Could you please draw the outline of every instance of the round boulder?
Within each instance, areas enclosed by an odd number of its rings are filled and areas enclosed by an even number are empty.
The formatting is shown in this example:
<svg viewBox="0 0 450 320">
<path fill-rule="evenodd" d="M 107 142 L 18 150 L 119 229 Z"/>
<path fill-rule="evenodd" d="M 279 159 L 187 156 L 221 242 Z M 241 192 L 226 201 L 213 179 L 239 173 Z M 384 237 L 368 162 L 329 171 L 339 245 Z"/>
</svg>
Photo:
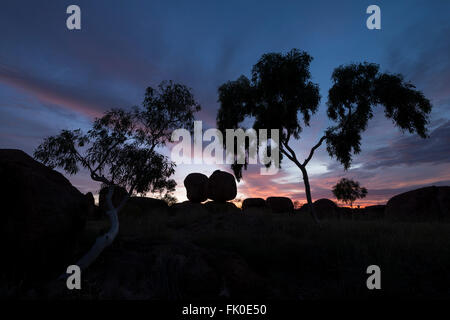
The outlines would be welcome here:
<svg viewBox="0 0 450 320">
<path fill-rule="evenodd" d="M 319 219 L 328 218 L 340 218 L 338 207 L 335 202 L 329 199 L 324 198 L 322 199 L 316 200 L 314 203 L 314 207 L 317 215 Z"/>
<path fill-rule="evenodd" d="M 242 204 L 242 210 L 246 210 L 250 208 L 262 208 L 266 207 L 266 203 L 264 199 L 260 198 L 248 198 L 244 200 Z"/>
<path fill-rule="evenodd" d="M 313 205 L 316 214 L 318 219 L 340 218 L 340 211 L 336 203 L 331 200 L 324 198 L 323 199 L 319 199 L 314 202 Z M 306 202 L 306 204 L 302 206 L 301 211 L 305 212 L 309 212 L 309 206 Z"/>
<path fill-rule="evenodd" d="M 194 203 L 198 203 L 206 201 L 208 197 L 208 178 L 206 175 L 199 173 L 189 173 L 184 180 L 184 185 L 186 189 L 187 193 L 187 197 L 190 201 Z"/>
<path fill-rule="evenodd" d="M 286 197 L 267 197 L 266 202 L 267 206 L 271 209 L 273 213 L 280 213 L 293 212 L 294 208 L 294 207 L 293 203 L 291 199 Z"/>
<path fill-rule="evenodd" d="M 223 202 L 232 200 L 236 197 L 237 193 L 237 188 L 235 179 L 233 175 L 227 172 L 217 170 L 209 177 L 208 184 L 208 198 L 214 201 L 219 202 Z"/>
</svg>

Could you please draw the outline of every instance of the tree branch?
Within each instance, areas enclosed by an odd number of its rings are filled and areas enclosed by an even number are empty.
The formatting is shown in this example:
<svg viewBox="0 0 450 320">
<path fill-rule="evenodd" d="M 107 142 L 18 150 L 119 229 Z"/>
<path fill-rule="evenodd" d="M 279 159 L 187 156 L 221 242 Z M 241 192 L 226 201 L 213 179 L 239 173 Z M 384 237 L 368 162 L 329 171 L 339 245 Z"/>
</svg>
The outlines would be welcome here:
<svg viewBox="0 0 450 320">
<path fill-rule="evenodd" d="M 323 142 L 327 137 L 325 134 L 324 136 L 322 136 L 317 144 L 313 146 L 313 147 L 310 152 L 309 156 L 305 159 L 302 165 L 305 166 L 306 166 L 311 159 L 316 149 L 320 147 Z"/>
<path fill-rule="evenodd" d="M 100 176 L 94 172 L 91 171 L 91 177 L 94 181 L 101 182 L 107 185 L 112 185 L 112 182 L 105 178 L 106 177 Z"/>
<path fill-rule="evenodd" d="M 287 156 L 289 160 L 290 160 L 300 168 L 302 167 L 302 163 L 301 165 L 300 162 L 294 157 L 293 157 L 283 149 L 280 149 L 281 153 L 282 153 Z"/>
<path fill-rule="evenodd" d="M 296 155 L 293 149 L 289 146 L 287 142 L 281 141 L 282 147 L 284 144 L 284 146 L 290 153 L 291 157 L 297 161 Z"/>
<path fill-rule="evenodd" d="M 280 150 L 282 154 L 286 155 L 288 159 L 294 162 L 295 162 L 295 159 L 291 157 L 291 155 L 286 152 L 282 147 Z"/>
<path fill-rule="evenodd" d="M 108 149 L 103 158 L 99 163 L 93 172 L 97 172 L 98 170 L 103 164 L 105 162 L 111 151 L 121 143 L 121 141 L 119 140 L 112 146 Z"/>
<path fill-rule="evenodd" d="M 92 169 L 88 161 L 83 157 L 81 155 L 74 147 L 74 151 L 76 156 L 81 163 L 87 168 L 88 168 L 89 171 L 92 172 Z"/>
</svg>

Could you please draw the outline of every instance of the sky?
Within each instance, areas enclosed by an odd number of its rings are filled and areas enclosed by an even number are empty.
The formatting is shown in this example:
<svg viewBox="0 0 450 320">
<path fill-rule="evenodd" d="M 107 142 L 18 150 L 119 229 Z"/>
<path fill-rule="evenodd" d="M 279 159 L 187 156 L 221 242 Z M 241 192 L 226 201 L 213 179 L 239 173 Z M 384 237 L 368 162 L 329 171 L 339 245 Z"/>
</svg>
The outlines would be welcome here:
<svg viewBox="0 0 450 320">
<path fill-rule="evenodd" d="M 321 147 L 308 165 L 313 199 L 332 198 L 331 188 L 341 177 L 354 178 L 369 190 L 367 198 L 354 203 L 360 205 L 382 204 L 395 194 L 429 185 L 450 185 L 450 0 L 418 1 L 256 1 L 202 1 L 102 0 L 40 1 L 6 0 L 0 4 L 0 148 L 22 149 L 30 155 L 45 137 L 56 134 L 63 129 L 88 129 L 92 120 L 110 108 L 128 108 L 141 103 L 147 86 L 155 87 L 163 80 L 173 80 L 189 86 L 203 109 L 196 116 L 205 129 L 214 127 L 218 106 L 217 87 L 244 74 L 248 77 L 252 67 L 263 53 L 286 52 L 293 48 L 307 51 L 314 59 L 311 64 L 312 81 L 319 84 L 321 97 L 319 110 L 312 119 L 311 124 L 292 145 L 300 159 L 304 158 L 330 123 L 326 116 L 326 102 L 333 69 L 341 65 L 364 61 L 378 63 L 382 71 L 402 74 L 429 98 L 433 105 L 430 127 L 430 138 L 426 140 L 397 130 L 379 107 L 363 136 L 361 153 L 355 157 L 352 167 L 347 171 Z M 258 165 L 249 166 L 238 186 L 238 198 L 278 196 L 288 196 L 301 202 L 306 202 L 301 172 L 286 159 L 277 175 L 261 177 Z M 227 165 L 182 165 L 178 166 L 174 177 L 178 183 L 176 196 L 180 202 L 187 199 L 182 179 L 190 172 L 201 172 L 209 176 L 216 169 L 231 171 Z M 66 26 L 66 9 L 71 3 L 81 7 L 81 30 L 68 30 Z M 98 192 L 99 185 L 91 181 L 84 171 L 75 176 L 67 176 L 73 184 L 83 192 Z M 366 26 L 366 8 L 373 3 L 381 8 L 381 30 L 369 30 Z"/>
</svg>

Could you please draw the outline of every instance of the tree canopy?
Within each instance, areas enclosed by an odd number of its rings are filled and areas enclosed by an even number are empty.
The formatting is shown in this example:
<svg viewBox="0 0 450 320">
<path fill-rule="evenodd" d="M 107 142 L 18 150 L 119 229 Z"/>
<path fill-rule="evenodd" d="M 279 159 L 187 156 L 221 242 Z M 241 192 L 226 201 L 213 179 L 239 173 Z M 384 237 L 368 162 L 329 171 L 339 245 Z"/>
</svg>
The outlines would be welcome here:
<svg viewBox="0 0 450 320">
<path fill-rule="evenodd" d="M 217 125 L 220 130 L 239 128 L 246 118 L 254 117 L 253 127 L 255 130 L 262 129 L 278 129 L 280 133 L 280 140 L 282 145 L 280 159 L 285 153 L 286 147 L 291 137 L 298 139 L 304 126 L 309 126 L 311 117 L 318 109 L 320 98 L 318 85 L 311 81 L 310 66 L 312 57 L 305 52 L 294 49 L 286 54 L 275 53 L 264 54 L 253 67 L 251 80 L 242 75 L 235 81 L 229 81 L 219 87 L 219 101 L 221 105 L 217 117 Z M 238 180 L 242 177 L 242 170 L 245 165 L 235 163 L 232 167 Z"/>
<path fill-rule="evenodd" d="M 169 178 L 174 172 L 175 164 L 166 157 L 159 153 L 155 149 L 164 145 L 169 141 L 172 130 L 182 127 L 192 129 L 194 113 L 201 108 L 195 101 L 189 89 L 183 85 L 170 82 L 162 82 L 156 90 L 150 87 L 146 91 L 144 100 L 141 106 L 135 107 L 130 110 L 116 109 L 109 110 L 100 118 L 95 119 L 91 129 L 84 133 L 80 129 L 72 130 L 63 130 L 57 135 L 46 138 L 35 150 L 34 156 L 45 164 L 53 168 L 58 166 L 71 175 L 78 173 L 81 167 L 87 169 L 92 179 L 109 186 L 116 185 L 124 187 L 130 194 L 152 192 L 173 191 L 175 187 L 175 181 Z"/>
<path fill-rule="evenodd" d="M 365 198 L 368 192 L 366 188 L 360 186 L 359 182 L 358 182 L 351 179 L 343 178 L 333 187 L 332 191 L 334 195 L 338 200 L 350 205 L 353 206 L 353 202 L 358 199 L 362 199 Z"/>
<path fill-rule="evenodd" d="M 374 116 L 374 107 L 383 106 L 385 116 L 391 119 L 395 125 L 402 130 L 411 133 L 416 133 L 423 138 L 427 137 L 427 127 L 432 106 L 429 100 L 409 82 L 405 82 L 401 75 L 396 74 L 380 73 L 378 64 L 363 63 L 337 67 L 332 74 L 333 86 L 329 89 L 327 116 L 335 122 L 336 126 L 327 129 L 327 149 L 329 154 L 343 164 L 346 169 L 350 167 L 353 154 L 358 154 L 361 150 L 361 134 L 366 130 L 369 120 Z"/>
<path fill-rule="evenodd" d="M 175 170 L 175 163 L 157 151 L 157 147 L 163 146 L 170 140 L 172 131 L 179 128 L 192 129 L 193 125 L 194 115 L 200 108 L 189 89 L 184 85 L 163 81 L 157 89 L 147 88 L 142 105 L 127 110 L 119 109 L 113 109 L 108 111 L 101 117 L 94 120 L 92 128 L 85 132 L 79 129 L 73 130 L 62 130 L 58 135 L 45 138 L 42 144 L 37 147 L 34 154 L 36 158 L 52 168 L 59 167 L 71 175 L 78 173 L 82 168 L 88 171 L 93 180 L 101 183 L 108 188 L 106 199 L 107 213 L 111 225 L 109 231 L 97 238 L 93 246 L 77 263 L 81 269 L 88 267 L 108 245 L 112 243 L 119 231 L 119 224 L 118 213 L 133 193 L 167 193 L 162 197 L 167 201 L 173 201 L 172 193 L 175 189 L 176 183 L 171 177 Z M 112 198 L 116 185 L 125 188 L 126 194 L 117 207 L 113 205 Z"/>
<path fill-rule="evenodd" d="M 299 139 L 304 128 L 309 126 L 311 118 L 318 109 L 321 98 L 318 85 L 312 81 L 310 71 L 311 55 L 295 48 L 286 53 L 265 53 L 252 68 L 250 79 L 243 75 L 234 81 L 229 81 L 220 86 L 218 90 L 220 106 L 217 116 L 217 125 L 220 130 L 241 128 L 251 120 L 253 129 L 279 129 L 279 147 L 276 151 L 280 153 L 280 163 L 285 156 L 301 170 L 305 187 L 305 192 L 308 203 L 312 202 L 307 166 L 317 150 L 325 141 L 329 155 L 337 160 L 347 169 L 351 166 L 353 156 L 361 151 L 361 137 L 374 113 L 375 107 L 384 107 L 384 114 L 399 128 L 410 133 L 416 133 L 423 138 L 427 138 L 427 127 L 432 106 L 429 100 L 409 82 L 405 81 L 401 75 L 380 72 L 379 65 L 365 62 L 337 67 L 332 74 L 332 86 L 328 91 L 327 115 L 333 124 L 325 129 L 315 145 L 311 146 L 307 156 L 302 162 L 290 144 L 292 139 Z M 238 181 L 242 176 L 242 171 L 247 169 L 247 162 L 240 164 L 235 161 L 232 168 Z M 311 214 L 315 217 L 314 208 L 310 205 Z"/>
</svg>

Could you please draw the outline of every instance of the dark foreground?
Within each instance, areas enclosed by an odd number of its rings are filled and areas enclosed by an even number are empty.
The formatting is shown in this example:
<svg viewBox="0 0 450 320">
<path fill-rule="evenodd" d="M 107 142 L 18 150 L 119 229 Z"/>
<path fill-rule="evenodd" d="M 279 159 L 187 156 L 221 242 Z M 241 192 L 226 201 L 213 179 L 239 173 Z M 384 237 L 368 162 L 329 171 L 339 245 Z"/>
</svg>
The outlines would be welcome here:
<svg viewBox="0 0 450 320">
<path fill-rule="evenodd" d="M 374 221 L 326 220 L 320 228 L 312 222 L 310 216 L 262 213 L 255 212 L 246 214 L 193 212 L 171 215 L 164 211 L 138 216 L 131 214 L 121 217 L 121 230 L 118 238 L 82 276 L 82 289 L 69 291 L 63 281 L 54 281 L 27 291 L 23 298 L 102 299 L 129 299 L 188 300 L 205 299 L 217 300 L 234 299 L 355 299 L 379 297 L 384 298 L 450 298 L 450 224 L 428 223 L 398 223 L 380 220 Z M 89 221 L 79 250 L 80 254 L 91 245 L 96 235 L 108 229 L 107 220 Z M 367 290 L 367 266 L 375 264 L 381 267 L 381 290 Z"/>
</svg>

